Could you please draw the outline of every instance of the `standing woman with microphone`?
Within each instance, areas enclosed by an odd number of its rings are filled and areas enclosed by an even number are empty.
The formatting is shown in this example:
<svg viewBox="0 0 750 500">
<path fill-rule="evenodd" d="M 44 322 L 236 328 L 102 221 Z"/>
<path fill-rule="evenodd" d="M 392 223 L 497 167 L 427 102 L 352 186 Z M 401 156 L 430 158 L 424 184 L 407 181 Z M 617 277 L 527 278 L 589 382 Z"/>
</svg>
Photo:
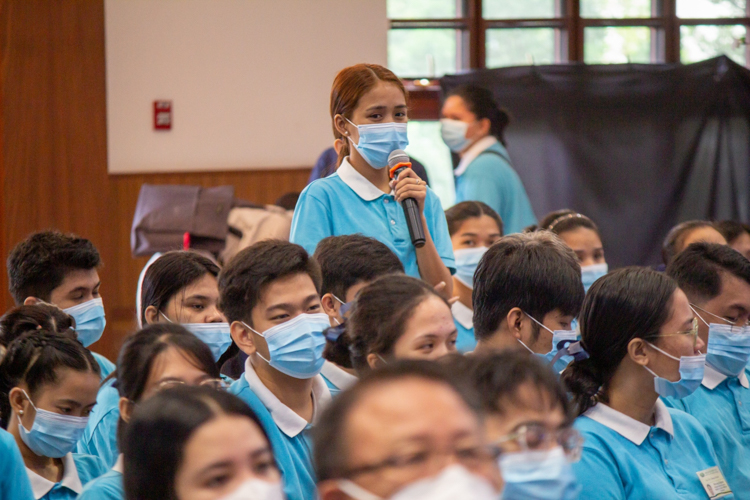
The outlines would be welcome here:
<svg viewBox="0 0 750 500">
<path fill-rule="evenodd" d="M 408 275 L 421 278 L 434 287 L 444 282 L 443 294 L 450 296 L 452 292 L 451 274 L 454 268 L 454 258 L 446 221 L 438 198 L 410 168 L 402 169 L 392 181 L 389 176 L 388 160 L 391 152 L 407 147 L 407 93 L 399 78 L 389 70 L 376 64 L 360 64 L 343 69 L 335 78 L 331 93 L 330 108 L 334 138 L 344 142 L 338 157 L 338 169 L 332 176 L 312 182 L 300 195 L 293 218 L 290 240 L 304 247 L 312 255 L 319 241 L 326 237 L 358 233 L 375 238 L 387 245 L 401 260 Z M 412 241 L 402 205 L 409 198 L 416 202 L 420 216 L 415 222 L 421 223 L 425 237 L 423 245 L 417 247 Z"/>
</svg>

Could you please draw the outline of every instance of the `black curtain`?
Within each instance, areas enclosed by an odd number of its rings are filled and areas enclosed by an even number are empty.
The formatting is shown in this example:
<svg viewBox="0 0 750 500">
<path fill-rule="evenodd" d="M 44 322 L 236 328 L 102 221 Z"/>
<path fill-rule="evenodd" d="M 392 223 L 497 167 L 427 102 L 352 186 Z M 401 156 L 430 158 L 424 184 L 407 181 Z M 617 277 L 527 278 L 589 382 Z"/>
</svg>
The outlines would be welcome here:
<svg viewBox="0 0 750 500">
<path fill-rule="evenodd" d="M 690 65 L 562 65 L 504 68 L 444 77 L 441 81 L 444 94 L 460 84 L 477 84 L 492 90 L 500 106 L 509 110 L 513 120 L 505 133 L 513 165 L 523 180 L 538 218 L 553 210 L 569 207 L 591 217 L 600 227 L 610 268 L 633 264 L 650 265 L 661 263 L 660 246 L 669 229 L 678 222 L 694 219 L 750 221 L 750 71 L 727 58 L 721 57 Z"/>
</svg>

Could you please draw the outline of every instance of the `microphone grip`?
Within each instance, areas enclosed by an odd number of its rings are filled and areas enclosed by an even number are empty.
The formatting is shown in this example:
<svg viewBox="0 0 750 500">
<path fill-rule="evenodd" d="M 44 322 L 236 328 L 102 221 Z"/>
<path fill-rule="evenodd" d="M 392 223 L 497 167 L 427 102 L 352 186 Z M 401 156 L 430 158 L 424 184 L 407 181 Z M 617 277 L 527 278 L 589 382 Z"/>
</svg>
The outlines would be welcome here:
<svg viewBox="0 0 750 500">
<path fill-rule="evenodd" d="M 404 211 L 408 229 L 411 237 L 412 242 L 415 248 L 420 248 L 424 246 L 426 242 L 426 240 L 420 212 L 417 201 L 413 198 L 408 198 L 403 201 L 402 206 Z"/>
</svg>

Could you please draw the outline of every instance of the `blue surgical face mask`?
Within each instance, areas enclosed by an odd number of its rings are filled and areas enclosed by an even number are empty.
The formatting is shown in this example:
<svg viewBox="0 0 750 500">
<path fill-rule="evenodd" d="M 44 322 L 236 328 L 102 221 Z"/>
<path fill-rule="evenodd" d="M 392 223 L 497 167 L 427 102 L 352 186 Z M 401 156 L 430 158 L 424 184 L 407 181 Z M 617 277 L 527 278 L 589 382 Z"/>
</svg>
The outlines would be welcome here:
<svg viewBox="0 0 750 500">
<path fill-rule="evenodd" d="M 580 491 L 575 475 L 562 448 L 558 446 L 552 450 L 538 451 L 531 451 L 503 454 L 498 460 L 505 484 L 501 500 L 572 500 L 577 499 Z"/>
<path fill-rule="evenodd" d="M 737 377 L 744 371 L 750 359 L 750 328 L 711 323 L 709 327 L 707 354 L 707 362 L 720 373 L 730 377 Z"/>
<path fill-rule="evenodd" d="M 26 430 L 18 416 L 18 428 L 21 439 L 36 455 L 51 458 L 61 458 L 73 450 L 83 434 L 88 422 L 88 417 L 79 417 L 63 415 L 36 408 L 27 393 L 23 391 L 25 396 L 36 412 L 34 421 L 31 430 Z"/>
<path fill-rule="evenodd" d="M 587 292 L 596 280 L 602 277 L 608 273 L 608 264 L 605 263 L 601 264 L 597 264 L 586 266 L 582 266 L 581 269 L 582 280 L 585 292 Z"/>
<path fill-rule="evenodd" d="M 471 141 L 466 138 L 469 124 L 460 120 L 446 119 L 441 119 L 441 136 L 444 143 L 448 146 L 450 150 L 457 153 L 462 151 L 467 148 Z"/>
<path fill-rule="evenodd" d="M 210 348 L 215 361 L 218 361 L 221 356 L 229 347 L 232 343 L 229 324 L 224 321 L 219 323 L 184 323 L 180 325 L 185 328 L 202 341 Z M 163 318 L 170 323 L 173 323 L 167 316 L 160 312 Z"/>
<path fill-rule="evenodd" d="M 661 396 L 679 399 L 685 398 L 694 392 L 700 385 L 703 379 L 706 359 L 706 355 L 704 354 L 693 356 L 688 356 L 676 357 L 662 350 L 649 342 L 648 344 L 657 351 L 674 360 L 679 361 L 679 371 L 681 376 L 680 380 L 673 382 L 667 379 L 660 377 L 646 366 L 643 367 L 655 377 L 654 383 L 656 392 Z"/>
<path fill-rule="evenodd" d="M 97 298 L 63 310 L 66 313 L 73 317 L 76 324 L 75 330 L 77 333 L 78 339 L 86 348 L 101 338 L 106 325 L 105 313 L 102 298 Z"/>
<path fill-rule="evenodd" d="M 456 271 L 454 277 L 460 282 L 469 288 L 473 289 L 473 281 L 475 272 L 479 262 L 488 249 L 487 247 L 479 247 L 475 248 L 467 248 L 455 250 L 454 252 Z"/>
<path fill-rule="evenodd" d="M 559 350 L 558 346 L 560 342 L 568 340 L 574 342 L 578 340 L 578 333 L 574 330 L 559 330 L 553 331 L 531 316 L 526 314 L 529 318 L 542 328 L 552 334 L 552 342 L 550 351 L 546 354 L 540 356 L 545 359 L 548 363 L 552 363 L 555 356 Z M 553 369 L 558 373 L 562 372 L 573 359 L 573 356 L 563 356 L 555 361 L 554 364 Z M 533 353 L 524 343 L 519 340 L 529 351 Z"/>
<path fill-rule="evenodd" d="M 289 376 L 300 379 L 309 379 L 319 374 L 324 364 L 323 351 L 326 341 L 323 331 L 330 327 L 330 322 L 328 316 L 322 313 L 314 314 L 301 314 L 286 322 L 274 326 L 262 333 L 255 330 L 244 322 L 242 324 L 255 333 L 265 338 L 269 352 L 269 359 L 265 359 L 259 354 L 257 355 L 272 367 Z"/>
<path fill-rule="evenodd" d="M 359 140 L 356 145 L 349 136 L 349 139 L 353 146 L 368 164 L 375 169 L 380 169 L 385 168 L 388 164 L 388 156 L 395 150 L 399 149 L 403 150 L 407 147 L 409 143 L 407 135 L 407 124 L 395 122 L 357 125 L 347 119 L 351 124 L 357 127 L 359 136 Z"/>
</svg>

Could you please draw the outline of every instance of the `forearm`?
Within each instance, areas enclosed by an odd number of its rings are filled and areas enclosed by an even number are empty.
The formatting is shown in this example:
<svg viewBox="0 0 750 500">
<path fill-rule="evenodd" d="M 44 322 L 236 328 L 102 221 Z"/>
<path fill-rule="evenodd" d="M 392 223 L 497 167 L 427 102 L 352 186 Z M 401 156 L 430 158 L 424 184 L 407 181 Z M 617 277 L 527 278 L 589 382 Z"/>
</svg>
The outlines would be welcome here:
<svg viewBox="0 0 750 500">
<path fill-rule="evenodd" d="M 421 277 L 426 282 L 432 286 L 436 286 L 443 281 L 445 285 L 442 295 L 448 298 L 452 297 L 453 291 L 453 282 L 450 271 L 443 262 L 437 250 L 429 230 L 425 216 L 422 213 L 422 223 L 425 230 L 425 245 L 420 248 L 416 248 L 417 261 Z"/>
</svg>

